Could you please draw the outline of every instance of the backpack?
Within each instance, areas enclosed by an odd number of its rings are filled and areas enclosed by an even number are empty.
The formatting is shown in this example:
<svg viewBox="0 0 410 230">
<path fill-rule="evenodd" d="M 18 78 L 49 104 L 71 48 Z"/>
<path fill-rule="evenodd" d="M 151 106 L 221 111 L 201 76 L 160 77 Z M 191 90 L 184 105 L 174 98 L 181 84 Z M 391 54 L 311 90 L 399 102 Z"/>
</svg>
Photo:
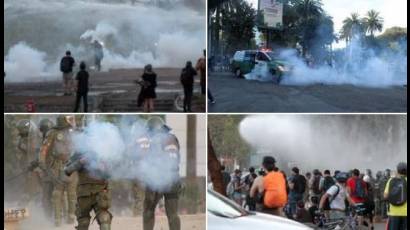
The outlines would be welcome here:
<svg viewBox="0 0 410 230">
<path fill-rule="evenodd" d="M 281 208 L 285 206 L 287 202 L 286 182 L 283 174 L 279 172 L 270 172 L 264 177 L 263 182 L 265 190 L 264 195 L 264 205 L 268 208 Z"/>
<path fill-rule="evenodd" d="M 333 196 L 329 196 L 328 199 L 325 200 L 324 206 L 324 210 L 331 210 L 330 204 L 331 204 L 338 195 L 340 192 L 340 187 L 337 185 L 335 184 L 331 186 L 330 185 L 329 190 L 332 186 L 336 186 L 337 187 L 337 191 Z M 326 189 L 325 192 L 327 191 Z"/>
<path fill-rule="evenodd" d="M 321 194 L 321 192 L 319 188 L 320 182 L 321 177 L 319 176 L 315 176 L 313 180 L 312 189 L 314 194 Z"/>
<path fill-rule="evenodd" d="M 360 179 L 355 179 L 355 188 L 352 193 L 352 195 L 358 198 L 366 198 L 366 192 L 365 188 L 363 184 L 363 181 Z"/>
<path fill-rule="evenodd" d="M 67 57 L 66 57 L 62 58 L 62 59 L 60 63 L 60 68 L 61 72 L 66 73 L 68 73 L 72 71 L 72 65 L 71 58 Z"/>
<path fill-rule="evenodd" d="M 323 185 L 322 192 L 326 192 L 328 189 L 334 185 L 335 185 L 335 182 L 333 178 L 329 176 L 325 176 L 327 177 L 324 177 L 324 181 Z"/>
<path fill-rule="evenodd" d="M 407 202 L 407 180 L 404 178 L 392 178 L 390 181 L 388 191 L 388 195 L 387 199 L 390 204 L 394 206 L 400 206 Z"/>
</svg>

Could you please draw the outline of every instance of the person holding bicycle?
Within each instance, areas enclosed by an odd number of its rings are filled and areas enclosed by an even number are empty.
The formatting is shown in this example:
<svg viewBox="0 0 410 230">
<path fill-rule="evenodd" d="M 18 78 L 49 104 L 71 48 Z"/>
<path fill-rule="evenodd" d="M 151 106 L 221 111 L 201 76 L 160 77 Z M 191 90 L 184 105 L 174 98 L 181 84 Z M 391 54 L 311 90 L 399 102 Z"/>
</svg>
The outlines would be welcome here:
<svg viewBox="0 0 410 230">
<path fill-rule="evenodd" d="M 353 171 L 352 169 L 352 177 L 349 178 L 346 183 L 347 184 L 346 188 L 350 198 L 351 198 L 352 202 L 352 206 L 355 206 L 355 209 L 360 210 L 364 210 L 356 212 L 356 215 L 359 223 L 359 227 L 364 225 L 364 217 L 367 211 L 366 208 L 365 203 L 367 199 L 368 195 L 368 192 L 366 184 L 360 177 L 360 172 L 358 169 L 354 169 Z"/>
<path fill-rule="evenodd" d="M 330 207 L 329 214 L 330 219 L 342 219 L 346 218 L 346 202 L 347 200 L 350 204 L 354 204 L 347 191 L 346 184 L 348 178 L 348 173 L 341 172 L 336 175 L 335 180 L 336 178 L 336 183 L 328 189 L 322 197 L 319 204 L 319 209 L 322 213 L 327 201 Z"/>
</svg>

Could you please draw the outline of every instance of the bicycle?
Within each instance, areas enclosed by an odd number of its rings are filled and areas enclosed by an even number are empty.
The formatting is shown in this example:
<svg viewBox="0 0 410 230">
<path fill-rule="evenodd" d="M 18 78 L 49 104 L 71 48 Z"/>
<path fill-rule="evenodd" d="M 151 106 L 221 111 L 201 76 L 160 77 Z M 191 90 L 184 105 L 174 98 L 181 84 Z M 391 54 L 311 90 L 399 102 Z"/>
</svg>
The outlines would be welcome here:
<svg viewBox="0 0 410 230">
<path fill-rule="evenodd" d="M 362 204 L 358 204 L 353 207 L 351 207 L 346 216 L 342 218 L 338 218 L 334 219 L 327 218 L 323 212 L 317 211 L 314 220 L 315 225 L 316 229 L 325 230 L 358 230 L 365 229 L 365 227 L 359 224 L 358 218 L 358 214 L 364 213 L 366 209 Z"/>
</svg>

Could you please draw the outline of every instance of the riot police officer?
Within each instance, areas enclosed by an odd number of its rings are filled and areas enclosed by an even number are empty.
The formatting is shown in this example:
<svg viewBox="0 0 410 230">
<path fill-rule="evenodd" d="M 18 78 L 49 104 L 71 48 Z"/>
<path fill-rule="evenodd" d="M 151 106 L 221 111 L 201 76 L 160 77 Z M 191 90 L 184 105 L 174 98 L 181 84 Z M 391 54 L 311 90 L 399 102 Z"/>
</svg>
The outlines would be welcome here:
<svg viewBox="0 0 410 230">
<path fill-rule="evenodd" d="M 35 164 L 37 161 L 36 153 L 40 144 L 36 136 L 33 123 L 29 119 L 24 119 L 17 122 L 18 137 L 16 157 L 19 171 L 26 171 L 23 178 L 24 184 L 24 192 L 21 206 L 22 205 L 26 206 L 34 197 L 34 196 L 40 189 L 40 184 L 38 174 L 38 172 L 34 170 L 36 166 Z"/>
<path fill-rule="evenodd" d="M 147 131 L 145 140 L 141 144 L 145 145 L 148 153 L 147 157 L 154 154 L 162 154 L 163 159 L 166 159 L 160 164 L 168 164 L 170 171 L 165 173 L 172 174 L 178 178 L 174 183 L 168 185 L 167 188 L 159 190 L 148 185 L 146 185 L 143 209 L 143 230 L 153 230 L 155 222 L 155 209 L 160 199 L 164 198 L 166 213 L 168 220 L 170 230 L 180 230 L 180 219 L 178 215 L 178 203 L 180 187 L 179 174 L 179 151 L 180 149 L 178 141 L 175 135 L 170 132 L 171 130 L 160 117 L 152 117 L 147 122 Z M 161 171 L 161 168 L 152 170 L 156 170 Z"/>
<path fill-rule="evenodd" d="M 64 166 L 68 161 L 72 153 L 71 133 L 75 125 L 75 121 L 74 116 L 62 115 L 57 117 L 56 126 L 51 129 L 47 134 L 40 151 L 39 161 L 39 165 L 46 175 L 52 182 L 53 189 L 52 190 L 52 202 L 55 226 L 60 226 L 62 221 L 62 210 L 64 206 L 63 197 L 65 191 L 67 194 L 68 205 L 67 210 L 67 223 L 74 223 L 75 215 L 76 193 L 75 175 L 67 176 L 63 173 Z"/>
<path fill-rule="evenodd" d="M 45 212 L 48 217 L 52 217 L 52 200 L 53 184 L 51 178 L 46 175 L 46 174 L 42 173 L 41 177 L 42 193 L 42 205 Z M 48 131 L 52 129 L 54 127 L 54 123 L 49 119 L 45 118 L 40 121 L 39 125 L 39 129 L 42 135 L 42 141 L 44 142 L 46 139 Z M 47 160 L 46 158 L 46 162 L 50 162 L 51 160 L 52 155 L 50 153 Z"/>
<path fill-rule="evenodd" d="M 54 127 L 54 123 L 49 119 L 45 118 L 41 120 L 39 124 L 39 129 L 42 134 L 43 142 L 45 139 L 48 131 Z"/>
<path fill-rule="evenodd" d="M 100 230 L 111 230 L 111 225 L 112 215 L 109 211 L 111 204 L 111 192 L 108 181 L 109 175 L 105 172 L 106 166 L 104 162 L 96 162 L 96 159 L 91 159 L 85 155 L 80 153 L 77 153 L 72 156 L 70 160 L 66 165 L 64 171 L 67 176 L 71 176 L 73 172 L 78 172 L 77 199 L 77 205 L 76 214 L 78 225 L 75 229 L 80 230 L 88 230 L 91 218 L 90 212 L 94 210 L 96 217 L 95 217 L 100 227 Z M 105 167 L 92 167 L 96 165 L 102 165 Z"/>
</svg>

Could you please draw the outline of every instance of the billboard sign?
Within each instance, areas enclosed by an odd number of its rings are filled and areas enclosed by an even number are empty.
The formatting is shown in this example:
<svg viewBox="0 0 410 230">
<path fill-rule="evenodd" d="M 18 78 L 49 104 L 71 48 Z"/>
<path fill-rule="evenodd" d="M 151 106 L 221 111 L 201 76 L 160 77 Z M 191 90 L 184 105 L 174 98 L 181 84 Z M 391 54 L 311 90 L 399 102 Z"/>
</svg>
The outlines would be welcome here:
<svg viewBox="0 0 410 230">
<path fill-rule="evenodd" d="M 262 14 L 263 21 L 261 26 L 267 27 L 270 28 L 281 28 L 283 23 L 283 3 L 280 2 L 276 0 L 259 0 L 258 4 L 258 8 L 259 10 Z"/>
</svg>

